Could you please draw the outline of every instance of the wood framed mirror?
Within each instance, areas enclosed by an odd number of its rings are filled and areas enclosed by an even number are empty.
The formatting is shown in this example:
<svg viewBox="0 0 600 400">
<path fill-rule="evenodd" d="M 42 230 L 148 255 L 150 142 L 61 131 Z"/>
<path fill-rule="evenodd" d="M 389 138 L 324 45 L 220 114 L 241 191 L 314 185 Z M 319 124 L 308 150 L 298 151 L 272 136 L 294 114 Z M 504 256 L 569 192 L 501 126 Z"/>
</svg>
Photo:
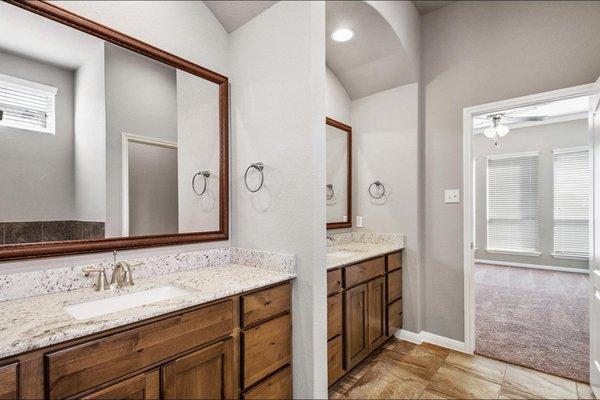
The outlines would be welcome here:
<svg viewBox="0 0 600 400">
<path fill-rule="evenodd" d="M 328 117 L 326 119 L 326 202 L 327 206 L 326 217 L 327 217 L 326 228 L 329 229 L 352 228 L 352 128 L 348 125 Z"/>
<path fill-rule="evenodd" d="M 0 171 L 0 260 L 40 257 L 223 240 L 228 240 L 229 214 L 229 106 L 227 77 L 47 2 L 8 0 L 0 3 Z"/>
</svg>

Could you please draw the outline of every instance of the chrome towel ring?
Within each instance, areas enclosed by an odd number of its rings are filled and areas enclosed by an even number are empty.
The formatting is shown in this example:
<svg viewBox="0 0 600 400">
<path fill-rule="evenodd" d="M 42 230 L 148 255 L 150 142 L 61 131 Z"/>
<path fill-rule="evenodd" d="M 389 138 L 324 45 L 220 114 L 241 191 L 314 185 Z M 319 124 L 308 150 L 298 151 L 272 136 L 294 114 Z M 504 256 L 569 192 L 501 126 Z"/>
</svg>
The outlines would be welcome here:
<svg viewBox="0 0 600 400">
<path fill-rule="evenodd" d="M 262 188 L 264 181 L 264 164 L 261 162 L 256 162 L 258 163 L 253 163 L 246 169 L 244 177 L 244 182 L 246 187 L 250 192 L 254 193 L 258 191 Z M 247 176 L 250 169 L 256 169 L 260 174 L 260 182 L 259 186 L 255 189 L 251 189 L 248 184 L 247 180 Z"/>
<path fill-rule="evenodd" d="M 332 184 L 327 184 L 326 187 L 327 191 L 326 194 L 326 198 L 327 200 L 331 200 L 334 196 L 335 192 Z"/>
<path fill-rule="evenodd" d="M 206 170 L 204 171 L 200 171 L 195 174 L 192 179 L 192 188 L 195 193 L 199 196 L 203 195 L 206 192 L 207 188 L 207 180 L 210 176 L 210 172 Z M 199 175 L 203 177 L 203 187 L 201 191 L 197 191 L 195 183 L 196 179 Z"/>
<path fill-rule="evenodd" d="M 383 197 L 385 194 L 385 186 L 379 181 L 375 181 L 369 186 L 368 191 L 370 196 L 375 199 L 379 199 Z M 374 185 L 378 188 L 378 192 L 375 193 L 377 194 L 373 194 L 372 189 Z"/>
</svg>

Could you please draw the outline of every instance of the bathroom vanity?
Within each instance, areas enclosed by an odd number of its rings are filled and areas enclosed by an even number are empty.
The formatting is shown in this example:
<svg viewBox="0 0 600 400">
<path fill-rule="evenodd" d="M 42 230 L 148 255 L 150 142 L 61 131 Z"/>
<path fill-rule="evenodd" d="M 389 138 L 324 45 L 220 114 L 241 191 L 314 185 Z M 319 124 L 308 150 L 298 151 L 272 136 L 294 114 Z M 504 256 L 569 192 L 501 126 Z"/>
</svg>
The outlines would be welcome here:
<svg viewBox="0 0 600 400">
<path fill-rule="evenodd" d="M 155 399 L 292 398 L 291 280 L 295 277 L 293 271 L 244 265 L 239 258 L 229 262 L 192 269 L 181 269 L 177 272 L 142 279 L 130 288 L 99 292 L 89 288 L 3 301 L 0 319 L 0 399 L 59 398 L 109 399 L 132 398 Z M 173 298 L 91 317 L 75 317 L 68 312 L 71 304 L 95 305 L 106 299 L 121 299 L 132 293 L 142 293 L 161 286 L 179 288 L 184 294 Z M 259 251 L 250 257 L 262 256 Z M 141 267 L 136 271 L 143 276 Z"/>
<path fill-rule="evenodd" d="M 350 242 L 333 246 L 328 255 L 327 287 L 328 355 L 328 383 L 331 387 L 402 327 L 402 257 L 403 253 L 401 244 L 386 244 Z"/>
</svg>

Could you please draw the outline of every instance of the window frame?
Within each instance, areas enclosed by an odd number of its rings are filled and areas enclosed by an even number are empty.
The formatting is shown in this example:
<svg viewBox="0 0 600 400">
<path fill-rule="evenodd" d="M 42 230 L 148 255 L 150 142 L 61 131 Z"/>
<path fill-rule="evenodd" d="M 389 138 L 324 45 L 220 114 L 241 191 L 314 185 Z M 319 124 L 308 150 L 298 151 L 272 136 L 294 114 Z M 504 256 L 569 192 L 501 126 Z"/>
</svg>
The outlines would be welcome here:
<svg viewBox="0 0 600 400">
<path fill-rule="evenodd" d="M 541 210 L 539 185 L 540 185 L 539 169 L 540 157 L 540 151 L 528 151 L 524 152 L 493 155 L 486 156 L 486 237 L 485 252 L 492 254 L 504 254 L 524 256 L 535 257 L 541 256 L 540 245 L 541 247 L 540 236 L 540 218 Z M 538 158 L 538 192 L 537 199 L 538 219 L 537 240 L 537 249 L 528 251 L 515 249 L 507 249 L 490 247 L 490 199 L 489 192 L 490 184 L 489 161 L 492 160 L 497 160 L 517 158 L 528 157 L 534 157 L 534 156 Z"/>
<path fill-rule="evenodd" d="M 13 86 L 21 88 L 25 88 L 31 92 L 43 93 L 44 95 L 49 96 L 49 106 L 46 111 L 46 128 L 42 128 L 33 126 L 29 126 L 25 123 L 7 123 L 3 120 L 0 120 L 0 127 L 14 129 L 23 130 L 38 133 L 56 135 L 56 99 L 58 91 L 58 88 L 51 86 L 28 80 L 15 77 L 10 75 L 0 74 L 0 85 Z"/>
<path fill-rule="evenodd" d="M 577 147 L 573 147 L 553 149 L 552 154 L 552 222 L 553 227 L 552 232 L 552 250 L 551 257 L 558 259 L 583 260 L 589 260 L 591 255 L 589 251 L 587 256 L 557 252 L 556 247 L 556 238 L 555 233 L 557 217 L 556 216 L 556 210 L 555 206 L 556 200 L 556 182 L 555 177 L 556 167 L 555 156 L 558 154 L 564 154 L 582 152 L 587 152 L 588 160 L 588 170 L 590 174 L 589 202 L 588 215 L 588 225 L 587 229 L 589 233 L 590 227 L 592 205 L 592 187 L 593 183 L 592 180 L 593 176 L 591 168 L 592 154 L 589 146 L 579 146 Z"/>
</svg>

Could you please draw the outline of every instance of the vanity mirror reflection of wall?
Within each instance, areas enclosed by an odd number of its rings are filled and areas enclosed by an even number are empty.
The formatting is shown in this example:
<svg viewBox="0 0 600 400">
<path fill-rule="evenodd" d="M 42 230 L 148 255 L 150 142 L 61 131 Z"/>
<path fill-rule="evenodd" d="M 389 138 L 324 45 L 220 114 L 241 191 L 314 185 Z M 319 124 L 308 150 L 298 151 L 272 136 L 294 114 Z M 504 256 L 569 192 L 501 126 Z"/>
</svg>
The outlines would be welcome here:
<svg viewBox="0 0 600 400">
<path fill-rule="evenodd" d="M 330 118 L 326 118 L 326 199 L 327 209 L 326 213 L 327 229 L 347 228 L 351 227 L 351 205 L 352 199 L 351 182 L 352 178 L 351 163 L 351 143 L 352 127 Z"/>
<path fill-rule="evenodd" d="M 227 145 L 226 94 L 227 78 L 130 38 L 125 38 L 129 49 L 113 43 L 120 34 L 108 31 L 112 43 L 47 18 L 58 16 L 92 28 L 100 26 L 47 3 L 16 5 L 0 2 L 0 186 L 0 259 L 8 247 L 14 250 L 8 258 L 19 257 L 19 249 L 34 244 L 83 241 L 106 241 L 106 245 L 95 245 L 94 250 L 135 247 L 142 243 L 122 242 L 109 244 L 107 240 L 127 237 L 148 238 L 143 245 L 161 245 L 160 236 L 209 232 L 212 240 L 227 238 Z M 170 240 L 179 243 L 203 240 L 200 236 L 187 235 L 181 240 Z M 46 255 L 69 253 L 57 247 L 55 252 L 46 250 Z M 201 179 L 192 183 L 199 171 L 209 171 Z M 199 196 L 197 187 L 207 187 Z"/>
</svg>

